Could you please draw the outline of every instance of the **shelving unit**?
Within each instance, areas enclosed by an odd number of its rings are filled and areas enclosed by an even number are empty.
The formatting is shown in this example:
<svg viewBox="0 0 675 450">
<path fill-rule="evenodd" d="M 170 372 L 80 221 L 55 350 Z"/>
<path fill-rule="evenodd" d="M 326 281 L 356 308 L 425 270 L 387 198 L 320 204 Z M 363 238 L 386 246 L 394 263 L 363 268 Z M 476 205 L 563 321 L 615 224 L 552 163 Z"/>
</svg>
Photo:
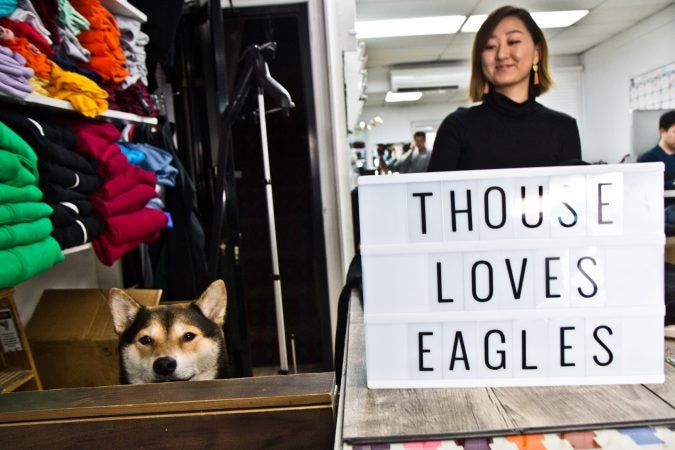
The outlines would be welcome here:
<svg viewBox="0 0 675 450">
<path fill-rule="evenodd" d="M 101 4 L 112 13 L 115 14 L 140 20 L 142 22 L 147 22 L 147 15 L 142 12 L 132 5 L 125 0 L 101 0 Z"/>
<path fill-rule="evenodd" d="M 40 107 L 46 107 L 55 110 L 67 111 L 76 113 L 76 111 L 69 102 L 33 93 L 31 93 L 24 100 L 4 95 L 0 95 L 0 99 L 12 102 Z M 106 118 L 119 120 L 128 122 L 143 123 L 155 125 L 158 123 L 157 118 L 140 116 L 135 114 L 112 110 L 107 110 L 96 118 Z"/>
<path fill-rule="evenodd" d="M 13 299 L 13 289 L 0 290 L 0 393 L 5 393 L 17 390 L 42 390 L 42 386 L 24 330 Z"/>
</svg>

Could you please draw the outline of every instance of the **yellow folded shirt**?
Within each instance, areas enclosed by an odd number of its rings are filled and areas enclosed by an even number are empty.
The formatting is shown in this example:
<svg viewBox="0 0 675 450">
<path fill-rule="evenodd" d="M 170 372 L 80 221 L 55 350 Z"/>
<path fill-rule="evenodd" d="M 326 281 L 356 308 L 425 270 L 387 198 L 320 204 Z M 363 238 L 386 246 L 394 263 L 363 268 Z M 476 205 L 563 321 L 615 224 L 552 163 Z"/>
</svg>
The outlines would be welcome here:
<svg viewBox="0 0 675 450">
<path fill-rule="evenodd" d="M 28 83 L 32 86 L 34 93 L 39 94 L 45 96 L 49 96 L 49 95 L 45 88 L 49 83 L 49 81 L 38 77 L 34 76 L 27 79 Z"/>
<path fill-rule="evenodd" d="M 54 64 L 52 71 L 52 77 L 49 84 L 46 89 L 51 97 L 69 101 L 74 108 L 86 117 L 95 117 L 108 110 L 107 92 L 101 88 L 93 81 L 88 78 L 76 73 L 62 70 L 58 65 Z"/>
</svg>

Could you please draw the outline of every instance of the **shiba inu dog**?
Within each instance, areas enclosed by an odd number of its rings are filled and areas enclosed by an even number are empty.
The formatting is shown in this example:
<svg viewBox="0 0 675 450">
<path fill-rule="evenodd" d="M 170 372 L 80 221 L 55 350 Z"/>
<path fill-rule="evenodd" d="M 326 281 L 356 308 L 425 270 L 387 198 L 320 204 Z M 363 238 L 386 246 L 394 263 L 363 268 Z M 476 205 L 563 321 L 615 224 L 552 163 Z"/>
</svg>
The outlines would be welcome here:
<svg viewBox="0 0 675 450">
<path fill-rule="evenodd" d="M 223 329 L 225 318 L 227 299 L 226 289 L 223 281 L 217 280 L 211 284 L 197 300 L 187 303 L 149 307 L 141 306 L 122 290 L 113 288 L 110 292 L 109 301 L 115 332 L 119 335 L 120 375 L 120 384 L 134 384 L 169 381 L 204 380 L 226 377 L 227 373 L 227 357 Z"/>
</svg>

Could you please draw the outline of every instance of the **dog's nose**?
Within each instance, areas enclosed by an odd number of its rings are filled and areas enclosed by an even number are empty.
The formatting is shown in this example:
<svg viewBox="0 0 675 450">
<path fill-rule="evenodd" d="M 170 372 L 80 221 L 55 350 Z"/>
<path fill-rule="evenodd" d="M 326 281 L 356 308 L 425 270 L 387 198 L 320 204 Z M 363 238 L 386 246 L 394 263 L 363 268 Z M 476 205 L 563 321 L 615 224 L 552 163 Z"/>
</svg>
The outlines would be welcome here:
<svg viewBox="0 0 675 450">
<path fill-rule="evenodd" d="M 168 375 L 172 374 L 176 370 L 177 364 L 176 359 L 169 357 L 160 357 L 154 361 L 153 365 L 153 369 L 157 374 L 162 375 Z"/>
</svg>

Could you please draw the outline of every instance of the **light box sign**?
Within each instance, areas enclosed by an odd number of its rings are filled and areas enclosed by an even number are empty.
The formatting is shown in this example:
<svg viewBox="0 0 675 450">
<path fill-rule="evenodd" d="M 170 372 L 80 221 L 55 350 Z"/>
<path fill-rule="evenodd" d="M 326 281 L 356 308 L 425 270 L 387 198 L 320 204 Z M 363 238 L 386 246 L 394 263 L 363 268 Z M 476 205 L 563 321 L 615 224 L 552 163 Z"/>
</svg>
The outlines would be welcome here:
<svg viewBox="0 0 675 450">
<path fill-rule="evenodd" d="M 494 170 L 363 177 L 359 178 L 359 201 L 363 279 L 367 379 L 369 388 L 516 386 L 663 382 L 664 256 L 663 167 L 661 163 Z"/>
</svg>

